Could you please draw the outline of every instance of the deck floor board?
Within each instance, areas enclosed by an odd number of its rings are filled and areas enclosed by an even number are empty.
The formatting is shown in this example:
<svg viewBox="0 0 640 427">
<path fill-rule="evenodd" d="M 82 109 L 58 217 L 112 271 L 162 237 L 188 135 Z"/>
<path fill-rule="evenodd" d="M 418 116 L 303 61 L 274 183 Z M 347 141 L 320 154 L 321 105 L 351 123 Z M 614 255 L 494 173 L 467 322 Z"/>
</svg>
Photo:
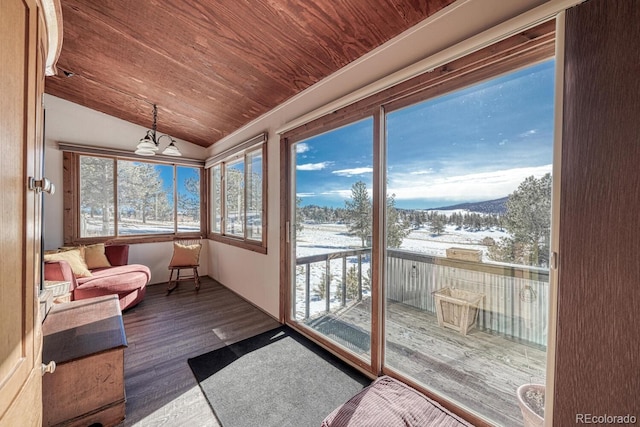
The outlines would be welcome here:
<svg viewBox="0 0 640 427">
<path fill-rule="evenodd" d="M 491 334 L 472 328 L 466 336 L 452 329 L 439 327 L 436 316 L 401 303 L 389 303 L 385 323 L 387 334 L 385 365 L 416 380 L 430 390 L 462 405 L 502 425 L 509 426 L 522 425 L 522 416 L 517 404 L 516 390 L 519 385 L 531 382 L 544 383 L 546 366 L 546 352 L 538 346 L 516 342 L 501 336 Z M 340 320 L 342 324 L 352 325 L 364 331 L 370 330 L 367 302 L 357 304 L 330 315 Z"/>
</svg>

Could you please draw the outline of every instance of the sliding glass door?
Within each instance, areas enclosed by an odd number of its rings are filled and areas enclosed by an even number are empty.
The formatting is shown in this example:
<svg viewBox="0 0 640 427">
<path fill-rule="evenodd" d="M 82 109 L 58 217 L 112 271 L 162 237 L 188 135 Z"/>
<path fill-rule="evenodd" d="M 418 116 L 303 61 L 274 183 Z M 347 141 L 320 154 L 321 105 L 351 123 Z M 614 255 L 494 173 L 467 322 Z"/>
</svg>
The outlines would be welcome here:
<svg viewBox="0 0 640 427">
<path fill-rule="evenodd" d="M 396 203 L 402 210 L 402 221 L 410 224 L 410 233 L 400 241 L 393 236 L 401 220 L 387 216 L 385 352 L 385 367 L 413 380 L 500 425 L 520 425 L 522 418 L 516 402 L 516 387 L 525 383 L 545 383 L 548 306 L 553 134 L 553 112 L 554 62 L 547 61 L 438 97 L 393 110 L 386 115 L 387 173 L 388 191 L 396 195 Z"/>
<path fill-rule="evenodd" d="M 290 294 L 291 318 L 300 325 L 312 330 L 323 338 L 368 364 L 371 354 L 371 248 L 373 200 L 372 196 L 373 148 L 373 118 L 367 118 L 291 145 L 293 196 L 296 202 L 290 229 L 293 239 L 291 259 L 295 261 Z"/>
<path fill-rule="evenodd" d="M 466 417 L 497 425 L 523 425 L 516 390 L 523 384 L 546 382 L 547 343 L 549 339 L 551 210 L 554 139 L 554 23 L 549 21 L 352 104 L 283 134 L 283 185 L 288 193 L 281 224 L 288 229 L 282 242 L 288 256 L 283 283 L 287 304 L 283 312 L 285 320 L 370 375 L 389 374 L 453 406 Z M 528 397 L 541 414 L 544 409 L 544 396 L 532 390 Z"/>
</svg>

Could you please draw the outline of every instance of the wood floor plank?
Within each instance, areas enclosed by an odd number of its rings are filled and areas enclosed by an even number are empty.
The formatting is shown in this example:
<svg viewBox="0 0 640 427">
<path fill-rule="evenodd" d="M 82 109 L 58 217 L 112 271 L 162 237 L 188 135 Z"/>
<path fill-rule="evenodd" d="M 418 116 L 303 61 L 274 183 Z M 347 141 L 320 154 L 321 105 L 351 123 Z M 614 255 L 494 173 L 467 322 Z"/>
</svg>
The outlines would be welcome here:
<svg viewBox="0 0 640 427">
<path fill-rule="evenodd" d="M 187 363 L 187 359 L 222 347 L 279 326 L 276 320 L 212 279 L 204 277 L 199 291 L 185 283 L 167 297 L 165 284 L 149 286 L 144 301 L 123 314 L 128 346 L 125 353 L 126 420 L 118 427 L 139 426 L 187 426 L 220 427 Z"/>
</svg>

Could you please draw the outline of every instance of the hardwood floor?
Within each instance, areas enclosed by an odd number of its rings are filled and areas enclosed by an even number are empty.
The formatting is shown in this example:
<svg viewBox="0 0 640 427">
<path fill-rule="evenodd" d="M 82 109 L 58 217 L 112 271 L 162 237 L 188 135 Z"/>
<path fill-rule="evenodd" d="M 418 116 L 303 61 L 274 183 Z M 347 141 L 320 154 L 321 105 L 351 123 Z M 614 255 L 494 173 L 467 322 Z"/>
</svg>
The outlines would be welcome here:
<svg viewBox="0 0 640 427">
<path fill-rule="evenodd" d="M 189 426 L 206 427 L 219 425 L 187 363 L 187 359 L 214 350 L 273 328 L 279 325 L 276 320 L 258 309 L 212 279 L 203 277 L 200 290 L 196 293 L 192 284 L 182 283 L 178 289 L 166 296 L 166 284 L 149 286 L 144 301 L 123 314 L 128 346 L 125 353 L 126 420 L 118 427 L 137 426 Z"/>
</svg>

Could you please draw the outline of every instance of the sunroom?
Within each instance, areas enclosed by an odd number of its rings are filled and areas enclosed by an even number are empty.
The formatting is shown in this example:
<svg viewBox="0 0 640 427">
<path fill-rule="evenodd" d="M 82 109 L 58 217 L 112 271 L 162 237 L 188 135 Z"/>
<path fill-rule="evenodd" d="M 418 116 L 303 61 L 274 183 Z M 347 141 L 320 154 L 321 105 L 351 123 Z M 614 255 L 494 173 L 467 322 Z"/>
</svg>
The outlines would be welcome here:
<svg viewBox="0 0 640 427">
<path fill-rule="evenodd" d="M 596 212 L 582 203 L 593 194 L 597 204 L 612 202 L 611 193 L 592 189 L 596 179 L 581 172 L 591 168 L 615 188 L 629 189 L 635 181 L 623 183 L 607 164 L 617 159 L 624 170 L 636 153 L 624 138 L 613 137 L 610 150 L 581 151 L 582 141 L 612 131 L 610 123 L 580 132 L 572 108 L 589 117 L 598 107 L 578 109 L 584 99 L 571 98 L 607 80 L 580 61 L 591 52 L 581 23 L 595 23 L 604 12 L 621 21 L 630 7 L 624 1 L 610 10 L 595 0 L 566 12 L 576 1 L 522 2 L 490 8 L 478 1 L 459 1 L 377 49 L 205 148 L 178 139 L 183 158 L 138 158 L 132 153 L 143 128 L 50 94 L 46 96 L 45 169 L 51 179 L 78 190 L 78 199 L 57 195 L 45 201 L 44 248 L 101 241 L 127 241 L 131 246 L 131 260 L 150 266 L 155 286 L 165 284 L 173 239 L 196 236 L 204 242 L 200 271 L 279 322 L 288 324 L 373 379 L 383 373 L 402 380 L 477 425 L 520 425 L 523 421 L 515 390 L 526 383 L 547 385 L 545 417 L 549 426 L 575 421 L 577 412 L 626 412 L 637 399 L 620 396 L 625 384 L 637 384 L 630 368 L 636 359 L 613 355 L 633 333 L 616 329 L 614 340 L 599 310 L 618 310 L 626 319 L 629 301 L 619 293 L 600 294 L 603 280 L 620 290 L 628 290 L 629 271 L 605 277 L 579 248 L 605 234 L 590 227 L 588 237 L 582 232 Z M 82 191 L 83 179 L 91 181 L 96 162 L 111 171 L 109 202 L 98 207 L 94 193 Z M 136 191 L 157 181 L 164 184 L 144 194 L 145 206 L 135 207 L 141 193 L 125 189 L 131 178 L 146 168 L 153 178 L 140 180 Z M 581 388 L 605 382 L 612 397 L 602 400 Z M 599 253 L 604 265 L 629 256 Z M 613 198 L 625 208 L 637 207 L 637 200 Z M 624 55 L 598 51 L 604 63 Z M 605 29 L 607 36 L 624 33 L 613 23 Z M 630 153 L 629 158 L 602 156 L 620 150 Z M 631 135 L 635 126 L 622 119 L 620 125 Z M 608 378 L 617 362 L 623 370 Z M 582 344 L 596 350 L 584 355 Z M 586 79 L 575 82 L 574 71 Z M 608 374 L 593 368 L 606 365 Z M 632 90 L 632 81 L 621 79 Z"/>
</svg>

